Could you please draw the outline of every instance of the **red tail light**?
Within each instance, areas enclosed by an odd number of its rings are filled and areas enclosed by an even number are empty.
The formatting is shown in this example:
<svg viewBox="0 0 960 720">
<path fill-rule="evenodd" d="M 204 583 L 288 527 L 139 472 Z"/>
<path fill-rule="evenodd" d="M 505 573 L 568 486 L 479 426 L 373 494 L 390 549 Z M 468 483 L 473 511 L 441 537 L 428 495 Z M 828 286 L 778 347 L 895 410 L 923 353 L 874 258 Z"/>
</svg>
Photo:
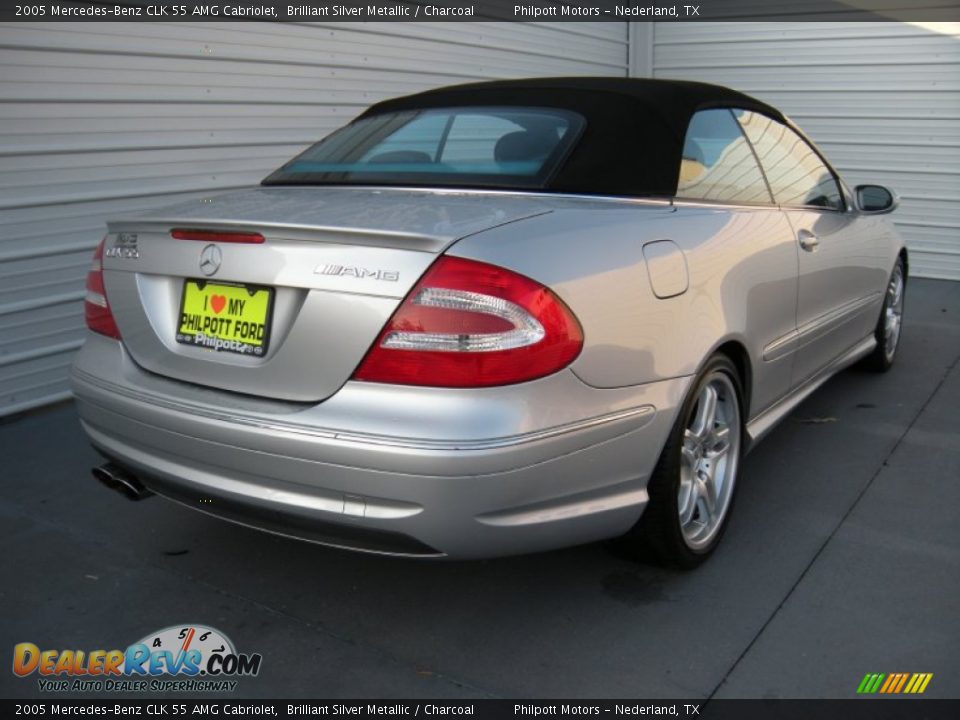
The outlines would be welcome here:
<svg viewBox="0 0 960 720">
<path fill-rule="evenodd" d="M 383 330 L 355 373 L 354 379 L 376 382 L 443 387 L 477 387 L 503 385 L 532 380 L 555 372 L 570 364 L 580 352 L 583 342 L 581 326 L 566 305 L 547 288 L 530 279 L 503 268 L 471 260 L 445 256 L 440 258 L 414 287 Z"/>
<path fill-rule="evenodd" d="M 87 275 L 84 308 L 87 327 L 93 331 L 119 340 L 121 336 L 114 319 L 105 292 L 102 268 L 102 260 L 106 236 L 96 248 L 90 270 Z"/>
<path fill-rule="evenodd" d="M 169 234 L 175 239 L 225 243 L 263 244 L 265 240 L 263 234 L 252 232 L 238 232 L 185 229 L 172 229 Z"/>
</svg>

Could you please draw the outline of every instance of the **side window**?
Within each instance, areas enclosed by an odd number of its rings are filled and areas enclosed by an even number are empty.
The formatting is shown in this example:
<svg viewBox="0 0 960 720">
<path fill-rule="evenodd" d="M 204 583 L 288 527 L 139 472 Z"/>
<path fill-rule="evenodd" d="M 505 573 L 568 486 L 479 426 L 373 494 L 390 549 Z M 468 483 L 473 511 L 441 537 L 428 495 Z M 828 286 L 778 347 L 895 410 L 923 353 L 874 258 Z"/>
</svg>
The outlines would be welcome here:
<svg viewBox="0 0 960 720">
<path fill-rule="evenodd" d="M 788 127 L 761 114 L 745 111 L 736 111 L 737 118 L 757 153 L 777 203 L 786 206 L 809 206 L 843 211 L 845 206 L 839 186 L 833 174 L 807 142 Z"/>
<path fill-rule="evenodd" d="M 691 119 L 685 139 L 676 196 L 680 198 L 736 203 L 771 203 L 771 197 L 755 157 L 731 111 L 727 109 L 711 109 L 695 113 Z"/>
</svg>

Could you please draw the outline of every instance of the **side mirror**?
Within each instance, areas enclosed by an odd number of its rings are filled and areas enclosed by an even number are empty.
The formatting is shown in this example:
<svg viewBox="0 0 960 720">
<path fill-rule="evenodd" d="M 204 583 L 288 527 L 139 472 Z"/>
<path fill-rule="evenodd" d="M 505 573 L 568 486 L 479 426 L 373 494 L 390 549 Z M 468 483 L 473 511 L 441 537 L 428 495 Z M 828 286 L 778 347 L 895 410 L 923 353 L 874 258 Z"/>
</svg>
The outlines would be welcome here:
<svg viewBox="0 0 960 720">
<path fill-rule="evenodd" d="M 885 187 L 878 185 L 860 185 L 855 188 L 855 194 L 857 206 L 861 213 L 870 214 L 882 214 L 892 212 L 899 205 L 899 199 L 895 193 Z"/>
</svg>

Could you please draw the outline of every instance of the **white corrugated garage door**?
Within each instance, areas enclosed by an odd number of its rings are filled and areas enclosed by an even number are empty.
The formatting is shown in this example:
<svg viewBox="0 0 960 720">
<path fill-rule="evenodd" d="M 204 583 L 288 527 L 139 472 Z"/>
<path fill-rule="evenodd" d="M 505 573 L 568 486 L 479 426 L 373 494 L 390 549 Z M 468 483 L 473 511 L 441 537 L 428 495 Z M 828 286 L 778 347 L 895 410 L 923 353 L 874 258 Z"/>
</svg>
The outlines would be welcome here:
<svg viewBox="0 0 960 720">
<path fill-rule="evenodd" d="M 887 23 L 657 23 L 654 30 L 653 67 L 654 77 L 695 79 L 724 84 L 754 95 L 782 109 L 812 136 L 851 185 L 875 181 L 890 186 L 902 195 L 901 209 L 893 216 L 911 250 L 911 273 L 921 276 L 960 280 L 960 23 L 919 24 Z"/>
<path fill-rule="evenodd" d="M 0 27 L 0 416 L 67 397 L 66 369 L 83 336 L 82 295 L 91 252 L 101 236 L 105 217 L 255 183 L 304 146 L 343 123 L 373 101 L 430 87 L 487 78 L 566 74 L 627 75 L 627 23 L 528 24 L 478 23 L 397 24 L 127 23 L 22 24 Z"/>
</svg>

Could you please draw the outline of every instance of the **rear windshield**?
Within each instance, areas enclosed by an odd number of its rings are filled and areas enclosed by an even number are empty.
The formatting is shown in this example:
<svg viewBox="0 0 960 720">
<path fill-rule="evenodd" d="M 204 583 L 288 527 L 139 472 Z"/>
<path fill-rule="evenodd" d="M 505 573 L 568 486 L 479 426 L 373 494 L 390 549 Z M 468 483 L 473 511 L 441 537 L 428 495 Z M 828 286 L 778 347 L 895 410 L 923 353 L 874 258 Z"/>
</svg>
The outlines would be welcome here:
<svg viewBox="0 0 960 720">
<path fill-rule="evenodd" d="M 338 184 L 473 187 L 533 189 L 542 188 L 563 160 L 582 131 L 585 121 L 576 113 L 554 109 L 511 107 L 507 108 L 467 107 L 385 113 L 358 120 L 330 135 L 286 164 L 263 181 L 264 185 L 309 185 Z"/>
</svg>

